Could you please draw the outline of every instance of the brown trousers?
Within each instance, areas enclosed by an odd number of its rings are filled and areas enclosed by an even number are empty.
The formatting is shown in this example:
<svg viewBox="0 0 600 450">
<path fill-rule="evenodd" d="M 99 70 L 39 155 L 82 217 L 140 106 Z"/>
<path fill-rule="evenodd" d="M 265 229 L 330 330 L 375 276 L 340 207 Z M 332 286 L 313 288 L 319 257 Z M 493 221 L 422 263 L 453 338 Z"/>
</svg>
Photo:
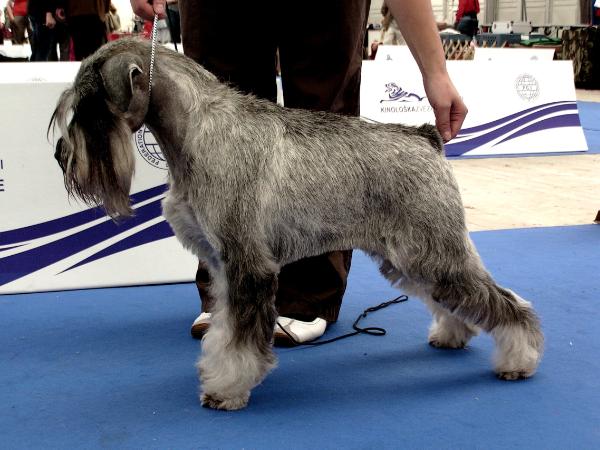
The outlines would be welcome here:
<svg viewBox="0 0 600 450">
<path fill-rule="evenodd" d="M 179 0 L 184 52 L 221 79 L 246 92 L 275 101 L 277 93 L 275 81 L 277 49 L 279 54 L 285 105 L 292 108 L 328 111 L 358 116 L 362 48 L 369 8 L 371 0 L 304 0 L 297 2 L 274 0 L 255 1 L 241 0 Z M 281 315 L 306 320 L 320 317 L 330 322 L 337 320 L 351 262 L 351 251 L 340 251 L 298 261 L 283 267 L 279 275 L 279 287 L 276 298 L 276 306 Z M 204 311 L 210 311 L 213 302 L 207 290 L 211 280 L 205 267 L 200 262 L 196 279 Z"/>
</svg>

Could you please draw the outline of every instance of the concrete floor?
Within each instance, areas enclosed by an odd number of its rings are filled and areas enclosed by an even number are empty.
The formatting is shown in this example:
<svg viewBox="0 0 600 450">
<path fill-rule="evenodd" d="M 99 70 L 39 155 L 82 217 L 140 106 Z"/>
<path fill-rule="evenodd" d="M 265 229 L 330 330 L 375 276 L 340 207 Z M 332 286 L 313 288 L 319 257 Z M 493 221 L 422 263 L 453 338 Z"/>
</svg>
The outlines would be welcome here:
<svg viewBox="0 0 600 450">
<path fill-rule="evenodd" d="M 591 224 L 600 209 L 600 154 L 590 154 L 580 153 L 575 155 L 452 160 L 452 164 L 462 193 L 467 215 L 468 228 L 472 231 L 532 227 Z M 600 102 L 600 91 L 589 91 L 577 90 L 577 100 Z"/>
</svg>

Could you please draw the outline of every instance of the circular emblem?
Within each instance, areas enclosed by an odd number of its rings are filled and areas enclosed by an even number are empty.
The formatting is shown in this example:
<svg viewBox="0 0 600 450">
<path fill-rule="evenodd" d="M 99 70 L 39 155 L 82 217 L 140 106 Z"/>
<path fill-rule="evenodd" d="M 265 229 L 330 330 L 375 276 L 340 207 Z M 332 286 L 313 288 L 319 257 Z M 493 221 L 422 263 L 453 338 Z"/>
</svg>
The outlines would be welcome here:
<svg viewBox="0 0 600 450">
<path fill-rule="evenodd" d="M 532 75 L 528 74 L 521 74 L 515 81 L 515 88 L 518 95 L 524 100 L 528 101 L 532 101 L 536 99 L 539 95 L 540 91 L 539 83 Z"/>
<path fill-rule="evenodd" d="M 159 169 L 166 170 L 168 169 L 167 163 L 161 150 L 155 138 L 147 127 L 144 124 L 135 134 L 135 141 L 136 147 L 141 156 L 151 165 Z"/>
</svg>

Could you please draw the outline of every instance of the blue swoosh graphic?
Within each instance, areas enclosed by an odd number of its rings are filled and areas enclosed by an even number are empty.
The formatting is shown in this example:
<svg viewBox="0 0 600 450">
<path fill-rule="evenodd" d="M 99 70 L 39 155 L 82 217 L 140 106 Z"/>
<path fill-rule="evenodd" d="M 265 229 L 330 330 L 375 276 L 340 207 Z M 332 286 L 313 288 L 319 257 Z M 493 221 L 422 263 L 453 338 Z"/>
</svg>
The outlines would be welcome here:
<svg viewBox="0 0 600 450">
<path fill-rule="evenodd" d="M 126 238 L 94 254 L 61 272 L 62 273 L 114 254 L 136 247 L 173 236 L 174 234 L 169 224 L 165 220 L 149 227 Z"/>
<path fill-rule="evenodd" d="M 73 214 L 41 223 L 17 229 L 4 231 L 0 233 L 0 245 L 7 245 L 30 241 L 39 238 L 62 232 L 107 216 L 104 210 L 100 207 L 95 207 Z M 155 187 L 139 192 L 130 196 L 133 205 L 164 193 L 167 189 L 167 185 L 160 185 Z"/>
<path fill-rule="evenodd" d="M 10 250 L 16 248 L 22 247 L 24 245 L 22 244 L 18 245 L 11 245 L 11 246 L 0 249 L 0 253 L 4 251 Z"/>
<path fill-rule="evenodd" d="M 505 137 L 501 142 L 497 142 L 494 146 L 520 136 L 548 129 L 566 127 L 579 126 L 580 124 L 576 103 L 572 103 L 560 105 L 549 106 L 526 115 L 505 125 L 475 137 L 458 142 L 446 144 L 445 149 L 447 156 L 459 156 L 472 150 L 504 136 Z M 477 127 L 480 131 L 492 128 L 500 123 L 506 123 L 506 117 Z M 575 111 L 575 114 L 564 114 L 538 121 L 536 120 L 557 112 L 565 112 L 567 111 Z M 524 125 L 528 125 L 520 130 L 515 130 L 515 128 L 523 127 Z"/>
<path fill-rule="evenodd" d="M 576 101 L 558 101 L 556 102 L 552 102 L 540 105 L 530 108 L 521 111 L 484 124 L 469 128 L 464 128 L 459 131 L 458 137 L 475 133 L 486 130 L 510 121 L 518 117 L 533 111 L 544 109 L 554 105 L 576 106 Z"/>
<path fill-rule="evenodd" d="M 136 215 L 125 222 L 118 224 L 109 220 L 98 224 L 50 243 L 13 255 L 0 258 L 0 286 L 30 274 L 47 266 L 53 264 L 133 228 L 161 216 L 161 198 L 136 209 Z M 20 239 L 24 237 L 29 238 L 34 235 L 39 236 L 47 236 L 53 234 L 48 230 L 66 231 L 64 224 L 79 224 L 86 223 L 82 218 L 96 217 L 98 208 L 93 208 L 84 212 L 14 231 L 13 235 Z M 150 242 L 167 237 L 165 229 L 152 226 L 138 233 L 138 242 Z M 150 198 L 164 191 L 164 185 L 151 189 L 137 196 L 134 200 L 138 203 L 144 199 Z M 127 243 L 136 242 L 130 237 L 126 239 Z M 149 235 L 144 236 L 144 232 L 148 230 Z M 49 223 L 50 227 L 45 228 Z"/>
<path fill-rule="evenodd" d="M 505 142 L 524 135 L 547 129 L 564 127 L 575 126 L 579 126 L 580 122 L 578 114 L 567 114 L 569 115 L 554 116 L 532 124 L 520 130 L 498 142 L 498 144 Z"/>
</svg>

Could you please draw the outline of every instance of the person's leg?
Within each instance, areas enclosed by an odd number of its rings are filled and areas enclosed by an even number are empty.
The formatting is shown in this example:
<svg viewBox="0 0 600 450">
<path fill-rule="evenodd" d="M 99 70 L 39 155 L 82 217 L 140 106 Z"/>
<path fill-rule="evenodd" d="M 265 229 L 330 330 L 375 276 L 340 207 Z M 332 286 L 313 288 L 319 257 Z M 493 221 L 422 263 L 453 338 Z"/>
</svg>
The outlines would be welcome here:
<svg viewBox="0 0 600 450">
<path fill-rule="evenodd" d="M 272 15 L 272 11 L 278 11 L 277 17 L 287 18 L 287 11 L 280 11 L 285 6 L 263 4 L 262 8 L 246 2 L 221 3 L 214 0 L 188 0 L 180 5 L 184 49 L 187 54 L 224 81 L 230 82 L 245 91 L 275 101 L 276 97 L 275 72 L 275 46 L 273 25 L 277 23 Z M 363 38 L 368 6 L 364 0 L 345 10 L 346 5 L 338 4 L 328 10 L 329 15 L 337 16 L 336 24 L 350 19 L 353 25 L 344 30 L 336 29 L 333 33 L 355 31 L 351 36 L 336 37 L 331 44 L 345 53 L 344 64 L 336 64 L 329 62 L 329 55 L 322 55 L 302 53 L 296 55 L 298 64 L 307 65 L 305 74 L 314 77 L 311 81 L 300 76 L 288 79 L 301 84 L 294 89 L 285 84 L 286 106 L 358 114 L 358 99 Z M 297 262 L 284 267 L 281 271 L 276 301 L 280 315 L 309 321 L 319 317 L 331 322 L 337 319 L 350 265 L 351 252 L 334 252 L 330 254 Z M 200 263 L 196 280 L 203 304 L 202 312 L 210 311 L 211 300 L 207 294 L 211 278 Z M 301 34 L 314 33 L 316 27 L 305 30 L 302 25 L 303 19 L 298 19 L 294 31 Z M 223 27 L 215 27 L 217 23 L 225 23 L 226 27 L 239 30 L 235 37 L 222 32 Z M 332 65 L 325 73 L 326 87 L 319 84 L 324 65 Z M 313 49 L 321 49 L 319 42 L 320 36 L 311 39 Z M 322 9 L 315 4 L 308 15 L 312 18 Z M 208 326 L 199 318 L 197 331 Z M 304 37 L 293 50 L 298 54 Z M 239 36 L 253 36 L 255 39 L 239 39 Z M 359 20 L 354 20 L 358 8 Z M 291 42 L 285 41 L 289 51 Z M 294 56 L 291 50 L 287 55 Z"/>
<path fill-rule="evenodd" d="M 33 33 L 32 54 L 30 60 L 38 62 L 43 61 L 48 61 L 51 47 L 53 40 L 53 32 L 47 27 L 45 25 L 41 19 L 31 16 L 29 17 L 32 23 Z"/>
<path fill-rule="evenodd" d="M 63 62 L 70 61 L 70 38 L 67 27 L 65 23 L 61 22 L 56 25 L 55 29 L 56 35 L 56 39 L 58 44 L 60 55 L 59 60 Z"/>
<path fill-rule="evenodd" d="M 310 322 L 317 318 L 323 319 L 331 323 L 337 320 L 346 286 L 352 255 L 352 251 L 336 251 L 294 262 L 283 267 L 279 275 L 279 287 L 276 297 L 276 307 L 281 315 L 303 321 Z"/>
<path fill-rule="evenodd" d="M 13 44 L 21 45 L 25 43 L 25 32 L 27 28 L 27 20 L 28 20 L 26 16 L 15 16 L 15 20 L 11 23 L 11 27 L 13 32 Z"/>
<path fill-rule="evenodd" d="M 218 0 L 188 0 L 180 3 L 182 37 L 185 54 L 193 59 L 218 77 L 222 81 L 230 83 L 243 91 L 274 101 L 276 100 L 275 63 L 276 46 L 273 34 L 271 16 L 273 7 L 270 1 L 258 2 L 250 2 L 243 0 L 236 0 L 225 2 Z M 228 30 L 237 30 L 230 34 Z"/>
<path fill-rule="evenodd" d="M 30 60 L 33 61 L 33 56 L 35 51 L 36 43 L 35 41 L 36 37 L 36 32 L 37 24 L 35 20 L 32 16 L 28 16 L 29 30 L 27 31 L 30 31 L 29 36 L 29 41 L 31 49 L 31 55 Z"/>
<path fill-rule="evenodd" d="M 293 3 L 295 8 L 284 2 L 279 42 L 285 105 L 288 107 L 327 111 L 351 115 L 358 115 L 359 111 L 360 73 L 362 61 L 362 47 L 366 26 L 370 0 L 332 0 L 325 2 L 314 0 L 306 0 L 300 3 Z"/>
<path fill-rule="evenodd" d="M 47 60 L 49 61 L 56 62 L 58 61 L 57 42 L 56 32 L 56 28 L 52 28 L 52 37 L 49 43 L 48 59 Z"/>
<path fill-rule="evenodd" d="M 82 55 L 84 54 L 85 30 L 86 26 L 85 21 L 82 17 L 75 16 L 68 18 L 68 30 L 72 40 L 74 57 L 76 61 L 80 61 L 83 59 Z"/>
<path fill-rule="evenodd" d="M 105 26 L 98 16 L 94 15 L 85 15 L 81 16 L 68 17 L 69 31 L 73 40 L 75 59 L 80 61 L 92 54 L 106 42 L 106 31 Z"/>
<path fill-rule="evenodd" d="M 478 27 L 478 23 L 477 19 L 475 19 L 469 16 L 462 17 L 458 24 L 457 29 L 461 34 L 464 34 L 472 38 L 477 32 Z"/>
<path fill-rule="evenodd" d="M 231 84 L 244 91 L 272 101 L 276 101 L 275 62 L 276 47 L 272 27 L 270 2 L 256 3 L 237 0 L 230 2 L 222 2 L 218 0 L 187 0 L 179 4 L 182 40 L 185 54 L 193 59 L 215 75 L 222 81 Z M 211 294 L 211 278 L 204 264 L 200 262 L 197 270 L 196 281 L 201 301 L 201 313 L 192 326 L 192 335 L 197 338 L 201 337 L 210 325 L 210 314 L 214 307 L 215 301 Z M 228 29 L 235 29 L 237 33 L 227 33 Z"/>
<path fill-rule="evenodd" d="M 279 39 L 284 103 L 287 107 L 326 111 L 352 115 L 359 115 L 359 103 L 360 73 L 362 61 L 362 44 L 364 39 L 370 1 L 364 0 L 337 0 L 323 3 L 315 0 L 307 0 L 298 8 L 288 7 L 281 16 L 286 19 L 280 23 Z M 277 304 L 280 314 L 304 320 L 313 320 L 316 316 L 332 323 L 337 320 L 346 285 L 352 255 L 351 251 L 329 253 L 317 257 L 305 259 L 283 267 L 280 274 Z"/>
</svg>

